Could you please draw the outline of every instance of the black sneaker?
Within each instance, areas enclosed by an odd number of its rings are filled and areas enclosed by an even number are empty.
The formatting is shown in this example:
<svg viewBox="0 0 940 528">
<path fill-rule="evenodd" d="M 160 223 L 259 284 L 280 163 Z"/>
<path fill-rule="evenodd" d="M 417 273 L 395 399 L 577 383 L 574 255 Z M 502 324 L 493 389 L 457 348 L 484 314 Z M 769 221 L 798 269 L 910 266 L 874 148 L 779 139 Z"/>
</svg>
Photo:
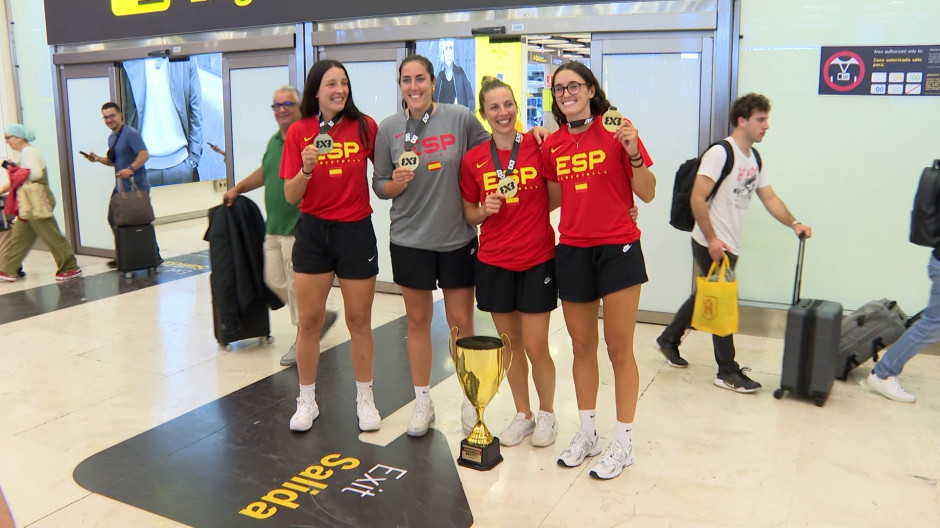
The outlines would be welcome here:
<svg viewBox="0 0 940 528">
<path fill-rule="evenodd" d="M 714 380 L 714 384 L 719 387 L 741 393 L 753 393 L 762 388 L 761 384 L 751 379 L 744 374 L 744 370 L 750 370 L 746 367 L 730 374 L 717 376 Z"/>
<path fill-rule="evenodd" d="M 680 368 L 685 368 L 689 365 L 685 359 L 681 357 L 677 347 L 668 343 L 661 335 L 654 340 L 654 347 L 661 352 L 666 359 L 668 364 L 673 367 Z"/>
</svg>

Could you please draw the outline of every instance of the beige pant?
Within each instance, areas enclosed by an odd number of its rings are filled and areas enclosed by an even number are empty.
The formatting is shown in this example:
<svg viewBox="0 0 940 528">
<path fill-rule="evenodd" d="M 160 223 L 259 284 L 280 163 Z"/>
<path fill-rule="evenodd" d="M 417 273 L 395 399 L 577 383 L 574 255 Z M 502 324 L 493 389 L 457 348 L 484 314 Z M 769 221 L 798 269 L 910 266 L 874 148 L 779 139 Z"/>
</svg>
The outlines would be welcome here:
<svg viewBox="0 0 940 528">
<path fill-rule="evenodd" d="M 287 236 L 266 234 L 264 242 L 264 280 L 267 285 L 288 307 L 291 317 L 291 321 L 294 326 L 298 326 L 298 316 L 294 282 L 294 274 L 292 256 L 294 236 Z"/>
<path fill-rule="evenodd" d="M 57 265 L 57 274 L 79 269 L 73 250 L 60 230 L 54 217 L 42 219 L 35 219 L 27 222 L 17 219 L 11 230 L 6 253 L 0 266 L 0 271 L 15 276 L 23 260 L 33 245 L 37 237 L 43 242 L 52 255 Z"/>
</svg>

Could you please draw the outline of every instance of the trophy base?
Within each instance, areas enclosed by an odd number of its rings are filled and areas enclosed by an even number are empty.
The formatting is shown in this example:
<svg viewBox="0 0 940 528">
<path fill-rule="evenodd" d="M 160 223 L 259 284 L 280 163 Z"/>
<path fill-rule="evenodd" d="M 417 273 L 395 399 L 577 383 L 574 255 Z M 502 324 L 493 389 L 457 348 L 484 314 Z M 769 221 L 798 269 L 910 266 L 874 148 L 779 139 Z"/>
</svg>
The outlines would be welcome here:
<svg viewBox="0 0 940 528">
<path fill-rule="evenodd" d="M 485 447 L 481 447 L 469 444 L 466 438 L 462 440 L 460 446 L 460 456 L 457 460 L 458 464 L 465 467 L 482 471 L 486 471 L 492 469 L 504 460 L 500 453 L 500 446 L 498 438 L 494 437 L 493 443 Z"/>
</svg>

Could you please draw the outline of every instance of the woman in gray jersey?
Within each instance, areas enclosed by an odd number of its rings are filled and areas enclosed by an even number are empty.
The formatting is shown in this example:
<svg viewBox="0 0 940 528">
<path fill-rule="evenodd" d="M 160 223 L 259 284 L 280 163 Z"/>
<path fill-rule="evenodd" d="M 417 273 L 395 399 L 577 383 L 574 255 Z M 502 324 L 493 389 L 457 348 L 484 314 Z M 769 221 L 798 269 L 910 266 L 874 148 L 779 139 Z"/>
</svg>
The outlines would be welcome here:
<svg viewBox="0 0 940 528">
<path fill-rule="evenodd" d="M 457 327 L 459 336 L 473 335 L 473 288 L 477 243 L 475 227 L 469 226 L 463 216 L 459 180 L 460 162 L 466 151 L 488 139 L 490 135 L 467 108 L 451 104 L 440 104 L 433 101 L 435 78 L 431 62 L 423 56 L 411 55 L 403 60 L 399 68 L 399 83 L 403 99 L 403 111 L 382 120 L 377 133 L 374 165 L 373 190 L 379 198 L 393 200 L 391 209 L 390 246 L 394 282 L 402 287 L 408 326 L 407 346 L 416 399 L 413 415 L 407 429 L 409 436 L 424 436 L 434 419 L 434 408 L 429 396 L 432 349 L 430 333 L 433 310 L 432 292 L 439 286 L 443 291 L 448 327 Z M 465 398 L 462 414 L 464 429 L 473 426 L 476 417 L 474 409 Z"/>
</svg>

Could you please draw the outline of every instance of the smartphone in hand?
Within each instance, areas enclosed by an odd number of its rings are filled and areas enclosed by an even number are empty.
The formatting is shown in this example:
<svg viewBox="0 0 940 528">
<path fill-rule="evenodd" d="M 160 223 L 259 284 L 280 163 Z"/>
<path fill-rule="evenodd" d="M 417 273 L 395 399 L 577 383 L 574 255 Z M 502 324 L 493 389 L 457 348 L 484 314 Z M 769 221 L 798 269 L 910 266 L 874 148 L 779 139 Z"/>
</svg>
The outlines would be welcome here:
<svg viewBox="0 0 940 528">
<path fill-rule="evenodd" d="M 10 160 L 4 160 L 0 166 L 5 169 L 9 170 L 18 166 Z"/>
<path fill-rule="evenodd" d="M 79 150 L 79 154 L 90 161 L 93 161 L 89 154 L 83 151 Z"/>
</svg>

